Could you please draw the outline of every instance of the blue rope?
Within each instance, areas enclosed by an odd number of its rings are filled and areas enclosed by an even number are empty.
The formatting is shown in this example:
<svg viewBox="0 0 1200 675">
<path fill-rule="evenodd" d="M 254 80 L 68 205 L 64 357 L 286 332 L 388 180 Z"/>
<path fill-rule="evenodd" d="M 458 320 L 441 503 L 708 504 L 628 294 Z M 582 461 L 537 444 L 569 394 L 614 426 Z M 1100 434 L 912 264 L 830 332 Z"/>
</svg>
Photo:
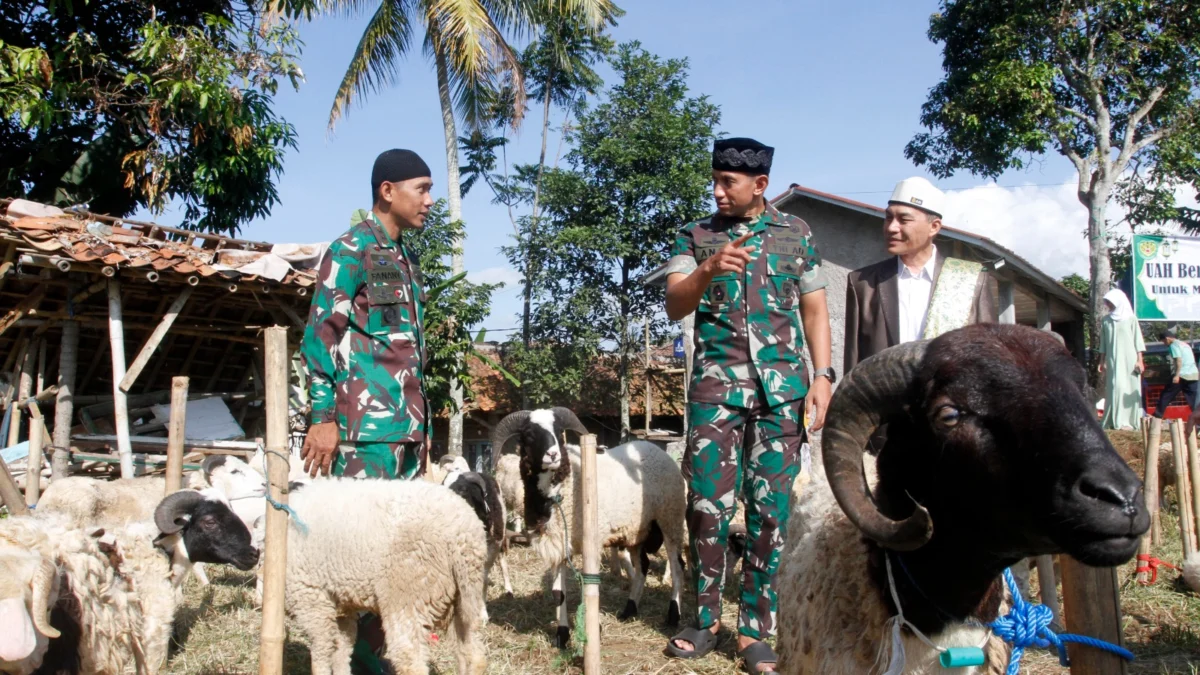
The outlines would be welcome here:
<svg viewBox="0 0 1200 675">
<path fill-rule="evenodd" d="M 1128 661 L 1134 660 L 1134 655 L 1126 649 L 1099 639 L 1071 634 L 1056 634 L 1049 627 L 1054 618 L 1051 610 L 1043 605 L 1029 603 L 1023 598 L 1010 569 L 1005 569 L 1004 578 L 1012 596 L 1013 604 L 1009 614 L 997 619 L 989 625 L 995 635 L 1013 646 L 1006 675 L 1018 675 L 1020 662 L 1027 648 L 1031 647 L 1048 648 L 1052 646 L 1058 651 L 1060 663 L 1064 668 L 1070 665 L 1065 642 L 1070 642 L 1084 645 L 1112 653 Z"/>
<path fill-rule="evenodd" d="M 308 527 L 300 518 L 297 512 L 290 506 L 277 501 L 271 498 L 269 495 L 265 495 L 266 500 L 271 506 L 277 510 L 285 512 L 292 520 L 302 535 L 308 535 Z"/>
</svg>

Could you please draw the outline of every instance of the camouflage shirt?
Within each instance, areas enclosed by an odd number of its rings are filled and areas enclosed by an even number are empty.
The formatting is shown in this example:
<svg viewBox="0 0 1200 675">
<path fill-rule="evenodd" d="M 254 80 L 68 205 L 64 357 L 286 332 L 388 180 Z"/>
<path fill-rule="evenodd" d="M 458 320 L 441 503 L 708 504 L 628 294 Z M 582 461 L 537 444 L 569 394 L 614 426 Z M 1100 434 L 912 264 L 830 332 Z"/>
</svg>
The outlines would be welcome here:
<svg viewBox="0 0 1200 675">
<path fill-rule="evenodd" d="M 752 222 L 730 220 L 715 215 L 683 227 L 674 245 L 666 273 L 690 273 L 729 242 L 750 231 L 756 233 L 744 245 L 756 247 L 744 274 L 724 273 L 715 277 L 705 290 L 696 312 L 695 357 L 689 400 L 747 408 L 764 404 L 771 408 L 806 396 L 808 379 L 802 352 L 804 342 L 800 314 L 800 295 L 823 289 L 826 285 L 820 273 L 820 259 L 807 224 L 799 218 L 785 214 L 768 205 L 766 211 Z"/>
<path fill-rule="evenodd" d="M 312 423 L 338 422 L 343 441 L 352 443 L 383 442 L 395 443 L 424 441 L 430 416 L 423 384 L 425 348 L 422 326 L 425 298 L 416 253 L 390 238 L 373 212 L 358 210 L 352 216 L 353 227 L 330 245 L 321 262 L 319 276 L 301 349 L 312 379 L 309 392 Z"/>
</svg>

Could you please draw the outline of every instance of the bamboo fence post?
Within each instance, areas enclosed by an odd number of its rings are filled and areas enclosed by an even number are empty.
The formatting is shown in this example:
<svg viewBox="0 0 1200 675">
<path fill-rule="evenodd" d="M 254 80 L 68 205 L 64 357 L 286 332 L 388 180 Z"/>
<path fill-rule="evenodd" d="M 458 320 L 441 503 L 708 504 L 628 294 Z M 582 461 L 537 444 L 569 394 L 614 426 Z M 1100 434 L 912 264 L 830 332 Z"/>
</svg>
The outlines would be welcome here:
<svg viewBox="0 0 1200 675">
<path fill-rule="evenodd" d="M 1200 446 L 1198 446 L 1197 432 L 1194 428 L 1188 435 L 1188 441 L 1187 445 L 1190 482 L 1190 490 L 1194 541 L 1200 546 L 1200 512 Z"/>
<path fill-rule="evenodd" d="M 121 460 L 121 478 L 132 478 L 134 474 L 127 405 L 125 392 L 121 389 L 120 384 L 126 372 L 124 336 L 122 313 L 121 289 L 119 280 L 115 277 L 108 280 L 108 290 L 110 350 L 112 356 L 114 404 L 114 424 L 118 441 L 118 450 Z"/>
<path fill-rule="evenodd" d="M 78 356 L 79 330 L 79 323 L 69 319 L 63 323 L 61 348 L 59 358 L 58 391 L 56 400 L 53 433 L 52 481 L 66 476 L 69 470 L 70 458 L 69 450 L 71 429 L 74 417 L 74 395 Z"/>
<path fill-rule="evenodd" d="M 1067 555 L 1062 555 L 1061 562 L 1065 623 L 1068 632 L 1091 637 L 1124 646 L 1117 575 L 1116 568 L 1095 568 L 1086 566 Z M 1120 657 L 1105 651 L 1084 646 L 1071 645 L 1069 649 L 1071 663 L 1070 672 L 1074 675 L 1125 675 L 1127 669 L 1125 661 Z"/>
<path fill-rule="evenodd" d="M 1061 622 L 1062 616 L 1058 599 L 1057 580 L 1054 569 L 1053 558 L 1050 554 L 1036 557 L 1036 565 L 1039 577 L 1041 603 L 1051 610 L 1055 620 Z"/>
<path fill-rule="evenodd" d="M 169 331 L 193 292 L 193 288 L 189 286 L 184 289 L 172 304 L 145 343 L 135 359 L 129 367 L 120 383 L 120 389 L 125 392 L 129 391 Z"/>
<path fill-rule="evenodd" d="M 0 457 L 0 498 L 7 507 L 10 515 L 15 516 L 21 516 L 28 515 L 29 511 L 24 499 L 17 487 L 15 481 L 4 460 Z"/>
<path fill-rule="evenodd" d="M 47 360 L 47 341 L 43 338 L 39 344 L 35 393 L 41 393 L 45 388 L 45 384 Z"/>
<path fill-rule="evenodd" d="M 266 330 L 265 360 L 266 364 L 266 457 L 269 495 L 275 502 L 286 505 L 288 478 L 288 369 L 287 330 L 282 327 L 273 327 Z M 260 648 L 260 675 L 283 675 L 283 652 L 285 636 L 284 605 L 288 527 L 288 514 L 276 508 L 268 508 L 266 512 L 265 535 L 264 583 L 262 611 L 263 615 Z"/>
<path fill-rule="evenodd" d="M 35 506 L 40 498 L 40 489 L 41 471 L 43 460 L 43 443 L 44 419 L 40 416 L 30 418 L 29 453 L 27 460 L 25 496 L 26 505 Z"/>
<path fill-rule="evenodd" d="M 1190 511 L 1187 498 L 1188 486 L 1186 451 L 1181 422 L 1174 419 L 1171 424 L 1171 432 L 1172 448 L 1176 471 L 1176 498 L 1179 508 L 1179 524 L 1182 544 L 1185 557 L 1192 554 L 1197 548 L 1191 532 Z"/>
<path fill-rule="evenodd" d="M 11 419 L 7 441 L 7 447 L 11 447 L 18 443 L 23 415 L 19 404 L 31 396 L 34 384 L 34 371 L 37 352 L 35 343 L 30 343 L 24 354 L 14 400 L 17 406 Z"/>
<path fill-rule="evenodd" d="M 1151 518 L 1151 526 L 1149 535 L 1151 539 L 1151 547 L 1155 548 L 1161 545 L 1160 498 L 1161 493 L 1159 469 L 1161 439 L 1162 433 L 1162 419 L 1155 417 L 1151 419 L 1149 434 L 1149 442 L 1146 449 L 1145 458 L 1145 468 L 1144 493 L 1147 509 Z"/>
<path fill-rule="evenodd" d="M 652 412 L 653 403 L 652 399 L 651 376 L 650 370 L 651 360 L 650 318 L 645 319 L 644 337 L 645 347 L 645 364 L 644 368 L 645 388 L 644 405 L 645 409 L 644 413 L 644 430 L 648 439 L 651 430 Z"/>
<path fill-rule="evenodd" d="M 596 454 L 597 440 L 595 435 L 587 434 L 581 437 L 581 481 L 583 490 L 582 545 L 584 581 L 582 591 L 582 600 L 585 606 L 585 633 L 587 637 L 584 653 L 584 675 L 598 675 L 601 671 L 600 664 L 599 583 L 589 583 L 589 579 L 596 579 L 599 574 L 600 557 L 599 542 L 598 502 L 596 466 Z"/>
<path fill-rule="evenodd" d="M 166 494 L 169 495 L 182 489 L 182 478 L 184 447 L 184 441 L 186 437 L 186 408 L 188 397 L 189 378 L 185 377 L 175 377 L 172 381 L 167 453 L 166 478 Z"/>
</svg>

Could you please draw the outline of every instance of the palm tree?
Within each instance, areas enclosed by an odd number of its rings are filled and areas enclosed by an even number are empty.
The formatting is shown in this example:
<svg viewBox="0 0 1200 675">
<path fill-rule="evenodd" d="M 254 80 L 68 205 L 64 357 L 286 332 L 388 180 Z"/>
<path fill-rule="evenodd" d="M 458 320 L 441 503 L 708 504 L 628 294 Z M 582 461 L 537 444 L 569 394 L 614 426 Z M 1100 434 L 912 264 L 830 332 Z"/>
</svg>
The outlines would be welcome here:
<svg viewBox="0 0 1200 675">
<path fill-rule="evenodd" d="M 374 7 L 374 11 L 362 35 L 334 99 L 329 116 L 330 130 L 357 99 L 396 83 L 400 61 L 412 51 L 415 31 L 424 30 L 423 51 L 433 59 L 443 120 L 448 174 L 447 183 L 449 216 L 451 221 L 461 221 L 461 192 L 458 159 L 456 112 L 471 128 L 485 124 L 486 110 L 502 80 L 512 89 L 513 125 L 519 124 L 525 108 L 525 89 L 519 59 L 505 37 L 520 38 L 535 32 L 539 23 L 560 13 L 584 17 L 585 22 L 599 30 L 617 9 L 611 0 L 374 0 L 272 0 L 269 5 L 293 16 L 310 17 L 315 14 L 339 14 L 357 16 Z M 449 453 L 462 453 L 463 399 L 461 384 L 451 380 L 451 397 L 457 407 L 450 420 Z M 452 276 L 463 272 L 461 241 L 452 256 Z"/>
</svg>

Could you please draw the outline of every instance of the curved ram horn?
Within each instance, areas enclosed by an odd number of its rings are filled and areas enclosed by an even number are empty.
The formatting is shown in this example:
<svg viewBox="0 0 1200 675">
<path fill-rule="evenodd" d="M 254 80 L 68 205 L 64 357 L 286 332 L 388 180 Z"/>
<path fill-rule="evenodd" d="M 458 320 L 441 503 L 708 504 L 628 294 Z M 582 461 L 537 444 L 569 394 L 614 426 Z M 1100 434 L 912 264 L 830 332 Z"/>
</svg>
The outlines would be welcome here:
<svg viewBox="0 0 1200 675">
<path fill-rule="evenodd" d="M 217 468 L 224 465 L 227 459 L 227 455 L 209 455 L 202 464 L 202 471 L 206 480 L 209 480 L 212 472 Z"/>
<path fill-rule="evenodd" d="M 32 580 L 31 590 L 32 620 L 36 629 L 43 635 L 52 639 L 60 637 L 61 633 L 50 625 L 50 615 L 51 607 L 50 598 L 58 572 L 56 566 L 52 561 L 43 558 L 38 567 Z"/>
<path fill-rule="evenodd" d="M 530 411 L 519 411 L 510 414 L 501 420 L 494 428 L 491 435 L 491 441 L 494 455 L 498 456 L 504 453 L 505 445 L 515 436 L 519 435 L 521 427 L 527 422 L 530 415 Z"/>
<path fill-rule="evenodd" d="M 554 417 L 556 427 L 566 430 L 573 431 L 581 435 L 585 435 L 589 433 L 588 431 L 573 411 L 565 407 L 554 407 L 552 410 Z"/>
<path fill-rule="evenodd" d="M 824 466 L 831 489 L 840 506 L 855 526 L 867 536 L 886 548 L 903 551 L 917 549 L 932 537 L 933 526 L 927 510 L 918 503 L 912 515 L 903 520 L 893 521 L 879 511 L 865 483 L 863 469 L 863 455 L 870 436 L 887 418 L 901 411 L 916 370 L 925 353 L 928 342 L 920 341 L 893 347 L 865 360 L 850 372 L 834 394 L 827 413 L 822 445 Z"/>
<path fill-rule="evenodd" d="M 154 514 L 155 524 L 162 533 L 167 535 L 174 534 L 182 530 L 187 521 L 182 518 L 199 502 L 205 500 L 199 491 L 191 490 L 181 490 L 166 497 L 157 507 Z"/>
</svg>

